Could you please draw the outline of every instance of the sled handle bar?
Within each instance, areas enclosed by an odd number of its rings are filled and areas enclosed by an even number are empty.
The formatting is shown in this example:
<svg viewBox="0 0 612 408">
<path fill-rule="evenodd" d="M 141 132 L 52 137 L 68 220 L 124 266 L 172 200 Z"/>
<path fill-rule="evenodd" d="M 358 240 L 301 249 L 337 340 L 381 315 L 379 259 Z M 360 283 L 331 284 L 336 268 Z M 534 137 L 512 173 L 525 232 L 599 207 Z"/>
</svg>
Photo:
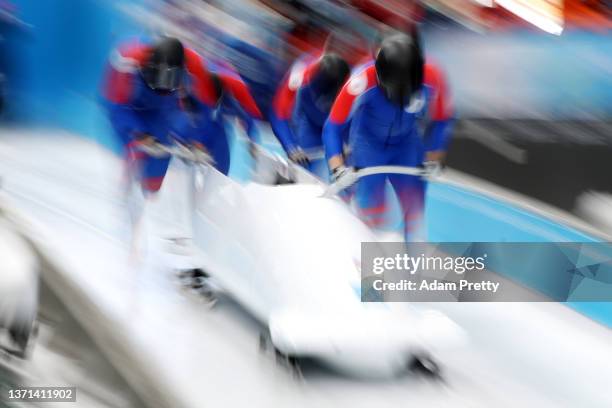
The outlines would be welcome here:
<svg viewBox="0 0 612 408">
<path fill-rule="evenodd" d="M 321 160 L 325 159 L 325 152 L 321 149 L 304 149 L 304 152 L 309 161 L 313 162 L 311 161 Z"/>
<path fill-rule="evenodd" d="M 154 157 L 161 157 L 174 156 L 196 164 L 211 165 L 215 163 L 214 159 L 205 151 L 197 149 L 192 149 L 180 143 L 176 143 L 172 146 L 168 146 L 160 143 L 157 143 L 152 146 L 138 146 L 138 149 Z"/>
<path fill-rule="evenodd" d="M 357 182 L 361 178 L 372 175 L 383 174 L 394 174 L 415 176 L 429 179 L 433 179 L 438 176 L 439 171 L 433 170 L 433 171 L 426 168 L 417 167 L 397 166 L 390 165 L 388 166 L 377 166 L 364 168 L 341 178 L 334 183 L 331 184 L 323 194 L 322 197 L 332 197 Z"/>
</svg>

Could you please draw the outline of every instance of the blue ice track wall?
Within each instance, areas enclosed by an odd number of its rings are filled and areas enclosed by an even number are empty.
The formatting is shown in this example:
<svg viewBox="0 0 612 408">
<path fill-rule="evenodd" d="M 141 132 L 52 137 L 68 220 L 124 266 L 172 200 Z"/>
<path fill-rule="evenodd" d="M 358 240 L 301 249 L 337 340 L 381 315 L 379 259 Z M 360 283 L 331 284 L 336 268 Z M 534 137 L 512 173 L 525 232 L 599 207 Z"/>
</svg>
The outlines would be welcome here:
<svg viewBox="0 0 612 408">
<path fill-rule="evenodd" d="M 433 242 L 599 242 L 599 240 L 584 233 L 505 202 L 474 192 L 446 184 L 430 184 L 428 191 L 426 213 L 426 222 L 429 240 Z M 570 302 L 568 306 L 599 322 L 612 328 L 612 303 L 602 302 Z"/>
<path fill-rule="evenodd" d="M 98 105 L 100 82 L 107 57 L 112 46 L 122 38 L 143 32 L 120 7 L 128 5 L 137 5 L 145 0 L 12 0 L 17 8 L 18 17 L 31 27 L 13 32 L 7 44 L 14 71 L 9 79 L 9 91 L 13 98 L 8 103 L 8 119 L 14 123 L 45 127 L 61 128 L 96 139 L 106 146 L 115 147 L 115 142 L 111 136 L 105 119 Z"/>
</svg>

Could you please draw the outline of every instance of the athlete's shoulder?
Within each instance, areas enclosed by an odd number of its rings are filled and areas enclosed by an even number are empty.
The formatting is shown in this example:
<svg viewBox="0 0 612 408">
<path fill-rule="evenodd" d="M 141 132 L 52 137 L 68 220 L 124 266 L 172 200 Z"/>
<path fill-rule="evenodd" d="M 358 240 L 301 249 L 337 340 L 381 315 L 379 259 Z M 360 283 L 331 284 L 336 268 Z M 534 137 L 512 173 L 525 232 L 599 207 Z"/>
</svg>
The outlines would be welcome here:
<svg viewBox="0 0 612 408">
<path fill-rule="evenodd" d="M 373 60 L 355 68 L 352 73 L 349 79 L 343 87 L 335 101 L 330 114 L 330 122 L 334 124 L 344 123 L 349 117 L 357 100 L 370 90 L 375 88 L 376 84 L 376 72 Z"/>
<path fill-rule="evenodd" d="M 424 81 L 426 85 L 437 87 L 446 82 L 444 72 L 440 65 L 434 61 L 430 60 L 427 60 L 424 65 Z"/>
<path fill-rule="evenodd" d="M 288 88 L 293 91 L 298 91 L 301 87 L 306 86 L 311 82 L 317 71 L 319 62 L 321 55 L 316 53 L 305 53 L 298 58 L 290 67 L 286 83 Z"/>
<path fill-rule="evenodd" d="M 115 104 L 127 104 L 131 101 L 135 94 L 137 87 L 135 79 L 138 71 L 144 64 L 150 53 L 151 46 L 149 42 L 142 38 L 138 37 L 132 37 L 121 42 L 112 50 L 109 59 L 109 65 L 105 75 L 102 92 L 106 100 Z"/>
<path fill-rule="evenodd" d="M 120 72 L 133 72 L 144 64 L 151 50 L 151 43 L 149 39 L 145 37 L 132 37 L 121 42 L 112 50 L 110 58 L 110 65 L 116 70 Z"/>
<path fill-rule="evenodd" d="M 435 120 L 446 120 L 452 117 L 453 113 L 453 109 L 452 99 L 448 84 L 444 72 L 436 62 L 427 61 L 424 68 L 424 85 L 429 88 L 430 92 L 431 102 L 430 108 L 432 113 L 432 118 Z"/>
<path fill-rule="evenodd" d="M 377 85 L 376 76 L 376 69 L 373 61 L 368 61 L 354 68 L 349 79 L 345 85 L 344 90 L 351 95 L 357 96 L 363 94 Z"/>
<path fill-rule="evenodd" d="M 204 57 L 193 48 L 186 45 L 184 48 L 185 66 L 187 70 L 193 73 L 198 72 L 206 68 L 207 65 Z"/>
</svg>

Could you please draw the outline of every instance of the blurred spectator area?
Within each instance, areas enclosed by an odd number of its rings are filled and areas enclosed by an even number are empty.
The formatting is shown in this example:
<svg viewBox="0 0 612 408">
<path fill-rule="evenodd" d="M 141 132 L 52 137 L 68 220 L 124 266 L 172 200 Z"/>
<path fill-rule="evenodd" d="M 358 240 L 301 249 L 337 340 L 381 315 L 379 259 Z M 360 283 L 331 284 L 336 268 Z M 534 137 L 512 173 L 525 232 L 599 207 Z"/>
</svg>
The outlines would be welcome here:
<svg viewBox="0 0 612 408">
<path fill-rule="evenodd" d="M 527 27 L 531 24 L 512 11 L 514 4 L 544 15 L 549 18 L 556 17 L 561 21 L 565 29 L 590 29 L 604 32 L 612 28 L 612 1 L 608 0 L 516 0 L 510 1 L 498 0 L 426 0 L 425 2 L 428 6 L 469 26 L 476 28 L 490 30 L 510 30 L 519 27 Z"/>
</svg>

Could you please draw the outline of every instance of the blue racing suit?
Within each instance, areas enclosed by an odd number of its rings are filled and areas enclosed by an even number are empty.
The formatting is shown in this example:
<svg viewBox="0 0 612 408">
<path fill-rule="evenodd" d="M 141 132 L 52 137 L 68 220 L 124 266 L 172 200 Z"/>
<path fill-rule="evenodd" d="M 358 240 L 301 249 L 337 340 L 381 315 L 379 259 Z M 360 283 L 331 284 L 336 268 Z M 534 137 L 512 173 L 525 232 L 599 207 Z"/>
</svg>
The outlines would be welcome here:
<svg viewBox="0 0 612 408">
<path fill-rule="evenodd" d="M 343 154 L 343 133 L 349 130 L 350 164 L 357 169 L 375 166 L 391 165 L 417 167 L 422 165 L 426 152 L 446 150 L 449 140 L 451 113 L 445 82 L 441 72 L 433 64 L 426 64 L 424 85 L 406 106 L 400 106 L 387 99 L 377 82 L 376 68 L 372 61 L 356 69 L 337 97 L 323 131 L 323 140 L 327 159 Z M 356 185 L 355 198 L 364 221 L 372 227 L 381 226 L 385 220 L 386 209 L 385 196 L 385 186 L 388 179 L 396 194 L 402 209 L 406 240 L 411 240 L 418 231 L 423 218 L 425 183 L 421 177 L 382 174 L 363 177 Z"/>
<path fill-rule="evenodd" d="M 160 143 L 168 143 L 172 124 L 178 118 L 183 115 L 179 106 L 178 92 L 158 93 L 148 86 L 139 71 L 147 63 L 151 50 L 151 45 L 147 39 L 137 39 L 123 44 L 112 52 L 102 90 L 105 104 L 111 124 L 125 149 L 128 168 L 140 181 L 145 192 L 155 192 L 159 190 L 167 170 L 170 157 L 152 157 L 135 148 L 138 139 L 147 136 L 152 136 Z"/>
<path fill-rule="evenodd" d="M 229 152 L 222 123 L 215 118 L 222 92 L 230 94 L 237 103 L 233 108 L 245 114 L 244 118 L 261 117 L 259 110 L 245 85 L 237 75 L 232 75 L 225 71 L 213 74 L 209 66 L 200 55 L 191 49 L 185 48 L 185 73 L 183 89 L 167 93 L 158 93 L 151 89 L 143 79 L 140 70 L 148 61 L 151 51 L 151 45 L 145 38 L 122 44 L 113 54 L 107 71 L 103 91 L 106 106 L 111 124 L 127 152 L 128 169 L 140 179 L 144 192 L 155 192 L 160 189 L 171 157 L 153 157 L 135 148 L 138 139 L 144 136 L 153 136 L 157 142 L 164 144 L 170 143 L 171 133 L 184 140 L 201 142 L 210 149 L 221 171 L 227 172 L 229 165 Z M 185 95 L 192 95 L 200 116 L 189 114 L 180 106 Z M 249 135 L 254 135 L 254 128 L 252 121 L 247 119 Z"/>
<path fill-rule="evenodd" d="M 300 59 L 295 63 L 277 91 L 270 116 L 270 121 L 273 130 L 287 154 L 299 147 L 309 156 L 310 162 L 308 169 L 322 179 L 327 180 L 328 172 L 323 153 L 322 136 L 323 127 L 333 104 L 335 95 L 331 95 L 319 86 L 317 79 L 317 74 L 319 58 L 308 56 Z"/>
</svg>

